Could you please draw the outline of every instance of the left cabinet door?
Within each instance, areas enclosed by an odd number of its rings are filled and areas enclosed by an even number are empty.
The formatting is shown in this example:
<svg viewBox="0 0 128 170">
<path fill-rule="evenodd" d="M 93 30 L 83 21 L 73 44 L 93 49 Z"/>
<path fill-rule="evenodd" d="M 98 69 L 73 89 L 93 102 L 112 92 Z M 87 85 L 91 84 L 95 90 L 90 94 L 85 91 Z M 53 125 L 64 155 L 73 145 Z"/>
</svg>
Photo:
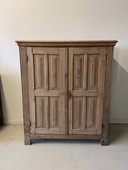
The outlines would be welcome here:
<svg viewBox="0 0 128 170">
<path fill-rule="evenodd" d="M 67 82 L 66 84 L 67 72 L 66 64 L 67 58 L 67 53 L 66 55 L 67 49 L 63 48 L 31 47 L 27 47 L 28 65 L 28 72 L 29 104 L 31 127 L 30 129 L 31 133 L 42 134 L 65 134 L 65 129 L 66 121 L 65 117 L 66 109 L 66 98 Z"/>
</svg>

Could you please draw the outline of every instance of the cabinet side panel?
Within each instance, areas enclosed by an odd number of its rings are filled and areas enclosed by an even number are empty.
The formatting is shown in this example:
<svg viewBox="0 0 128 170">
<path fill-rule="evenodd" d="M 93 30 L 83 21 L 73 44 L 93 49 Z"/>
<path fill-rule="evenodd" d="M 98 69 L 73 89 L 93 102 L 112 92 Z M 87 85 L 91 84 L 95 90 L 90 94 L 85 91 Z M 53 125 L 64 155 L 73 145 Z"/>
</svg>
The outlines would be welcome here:
<svg viewBox="0 0 128 170">
<path fill-rule="evenodd" d="M 25 140 L 25 144 L 30 144 L 30 121 L 29 108 L 29 104 L 28 89 L 28 73 L 27 58 L 26 49 L 27 48 L 23 47 L 18 48 L 20 49 L 20 61 L 21 73 L 22 89 L 22 94 L 23 108 L 23 112 L 24 128 Z"/>
<path fill-rule="evenodd" d="M 108 143 L 108 138 L 109 122 L 109 113 L 110 97 L 110 92 L 111 84 L 112 68 L 113 53 L 113 49 L 115 48 L 111 47 L 107 47 L 107 64 L 106 68 L 105 83 L 105 87 L 104 102 L 104 107 L 103 122 L 102 136 L 101 143 L 103 145 L 107 145 Z"/>
<path fill-rule="evenodd" d="M 98 89 L 97 104 L 96 111 L 96 122 L 97 132 L 98 134 L 102 134 L 102 125 L 103 113 L 104 95 L 104 91 L 105 79 L 106 63 L 106 48 L 102 47 L 100 48 L 99 49 L 99 55 L 98 70 L 98 79 L 97 83 Z"/>
</svg>

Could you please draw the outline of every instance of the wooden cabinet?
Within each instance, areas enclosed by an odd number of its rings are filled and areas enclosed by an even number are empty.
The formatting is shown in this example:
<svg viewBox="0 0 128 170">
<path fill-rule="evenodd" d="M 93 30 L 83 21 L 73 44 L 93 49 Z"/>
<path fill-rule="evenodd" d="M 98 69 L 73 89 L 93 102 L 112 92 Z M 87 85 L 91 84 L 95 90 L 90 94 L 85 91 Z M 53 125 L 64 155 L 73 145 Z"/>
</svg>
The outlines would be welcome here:
<svg viewBox="0 0 128 170">
<path fill-rule="evenodd" d="M 22 82 L 23 103 L 24 121 L 25 144 L 31 144 L 32 139 L 41 138 L 49 138 L 72 139 L 97 139 L 101 140 L 101 144 L 106 145 L 108 144 L 108 125 L 109 127 L 108 118 L 109 106 L 110 90 L 111 74 L 112 66 L 113 48 L 117 41 L 113 40 L 114 41 L 60 41 L 56 42 L 52 41 L 42 41 L 17 41 L 20 49 L 21 74 Z"/>
<path fill-rule="evenodd" d="M 3 124 L 3 112 L 2 107 L 1 94 L 1 76 L 0 78 L 0 126 L 4 125 Z"/>
<path fill-rule="evenodd" d="M 0 126 L 4 125 L 3 124 L 3 117 L 2 108 L 1 95 L 0 98 Z"/>
</svg>

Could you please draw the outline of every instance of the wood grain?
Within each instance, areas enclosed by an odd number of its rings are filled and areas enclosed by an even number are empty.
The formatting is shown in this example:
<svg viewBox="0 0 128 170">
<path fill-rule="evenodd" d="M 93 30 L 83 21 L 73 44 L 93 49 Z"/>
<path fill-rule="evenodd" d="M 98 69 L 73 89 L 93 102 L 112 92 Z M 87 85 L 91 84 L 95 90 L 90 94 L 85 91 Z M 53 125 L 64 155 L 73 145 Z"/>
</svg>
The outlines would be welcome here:
<svg viewBox="0 0 128 170">
<path fill-rule="evenodd" d="M 21 47 L 19 48 L 20 52 L 20 61 L 21 73 L 22 89 L 22 94 L 23 108 L 23 112 L 24 128 L 24 141 L 25 145 L 29 145 L 31 144 L 30 133 L 30 117 L 29 104 L 28 100 L 29 102 L 28 87 L 28 70 L 27 59 L 27 55 L 26 48 L 25 47 Z"/>
<path fill-rule="evenodd" d="M 105 70 L 105 66 L 104 62 L 106 55 L 106 48 L 103 47 L 99 48 L 86 48 L 81 47 L 83 48 L 69 48 L 69 92 L 71 97 L 69 97 L 69 113 L 68 111 L 69 119 L 69 134 L 79 134 L 96 133 L 101 134 L 102 132 L 102 126 L 103 106 L 104 84 Z"/>
<path fill-rule="evenodd" d="M 110 97 L 111 84 L 112 68 L 113 53 L 113 49 L 112 47 L 108 47 L 107 49 L 107 53 L 106 64 L 107 62 L 106 69 L 105 81 L 105 85 L 104 100 L 105 98 L 103 105 L 104 103 L 104 109 L 103 120 L 102 124 L 103 124 L 101 143 L 103 145 L 108 145 L 108 139 L 109 123 L 109 113 Z"/>
<path fill-rule="evenodd" d="M 20 46 L 29 47 L 27 46 L 36 47 L 107 47 L 111 46 L 109 47 L 114 47 L 115 45 L 118 41 L 114 40 L 96 40 L 80 41 L 31 41 L 19 40 L 21 41 L 16 41 L 16 43 Z"/>
<path fill-rule="evenodd" d="M 102 41 L 16 41 L 20 48 L 21 75 L 22 83 L 23 104 L 24 128 L 25 144 L 31 144 L 31 139 L 41 138 L 62 139 L 100 139 L 102 145 L 108 145 L 108 130 L 109 124 L 108 120 L 109 116 L 110 91 L 112 64 L 113 48 L 117 41 L 115 40 L 104 40 Z"/>
<path fill-rule="evenodd" d="M 65 88 L 65 63 L 65 49 L 63 48 L 35 48 L 27 47 L 28 63 L 28 73 L 29 99 L 30 112 L 31 126 L 31 133 L 40 133 L 47 134 L 45 133 L 54 134 L 64 134 L 65 132 L 65 123 L 62 122 L 65 121 L 65 95 L 66 93 Z M 34 84 L 35 81 L 35 86 Z"/>
</svg>

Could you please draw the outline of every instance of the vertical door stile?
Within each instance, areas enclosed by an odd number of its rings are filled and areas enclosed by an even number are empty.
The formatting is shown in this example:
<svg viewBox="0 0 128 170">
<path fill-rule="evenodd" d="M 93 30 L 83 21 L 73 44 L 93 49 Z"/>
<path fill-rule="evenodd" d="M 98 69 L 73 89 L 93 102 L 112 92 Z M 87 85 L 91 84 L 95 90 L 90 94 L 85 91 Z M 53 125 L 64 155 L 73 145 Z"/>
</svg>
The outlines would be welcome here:
<svg viewBox="0 0 128 170">
<path fill-rule="evenodd" d="M 68 51 L 69 53 L 69 48 L 65 48 L 65 67 L 64 65 L 65 69 L 64 67 L 65 71 L 65 76 L 64 74 L 65 78 L 64 76 L 65 82 L 65 96 L 64 94 L 65 100 L 65 135 L 68 135 L 68 100 L 67 96 L 68 84 L 68 79 L 67 81 L 68 77 L 67 78 L 68 70 L 68 60 L 67 60 L 69 56 Z"/>
<path fill-rule="evenodd" d="M 58 65 L 59 69 L 58 68 L 59 72 L 57 73 L 59 78 L 59 107 L 58 105 L 59 109 L 58 107 L 58 112 L 63 114 L 62 110 L 61 107 L 62 109 L 63 98 L 61 94 L 62 92 L 62 88 L 63 90 L 62 85 L 62 75 L 61 75 L 63 71 L 62 67 L 61 69 L 62 62 L 62 60 L 60 56 L 59 57 L 58 61 L 59 59 L 59 67 Z M 60 116 L 59 117 L 59 122 L 60 122 L 64 121 L 61 119 L 64 117 Z M 60 124 L 61 127 L 60 128 L 63 126 L 61 125 Z M 61 51 L 62 50 L 58 51 L 61 52 Z M 61 70 L 61 73 L 60 71 Z"/>
<path fill-rule="evenodd" d="M 66 94 L 65 96 L 66 90 L 66 85 L 65 81 L 66 81 L 65 77 L 66 71 L 66 48 L 60 48 L 59 51 L 60 54 L 59 61 L 60 64 L 59 65 L 60 68 L 58 69 L 60 70 L 59 73 L 58 78 L 59 76 L 59 82 L 60 94 L 59 98 L 60 98 L 59 102 L 60 102 L 59 106 L 59 110 L 60 114 L 61 114 L 59 118 L 61 123 L 62 122 L 64 122 L 60 124 L 61 133 L 65 133 L 66 131 L 65 127 L 66 128 L 65 124 L 66 126 L 65 112 L 66 114 L 66 99 L 65 101 Z"/>
<path fill-rule="evenodd" d="M 36 122 L 35 118 L 36 120 L 35 115 L 35 102 L 34 87 L 34 72 L 33 67 L 34 69 L 33 62 L 33 56 L 32 49 L 31 47 L 27 47 L 28 64 L 28 74 L 29 80 L 28 78 L 29 93 L 29 108 L 30 116 L 31 126 L 31 130 L 34 134 L 36 127 L 36 123 L 34 122 Z"/>
<path fill-rule="evenodd" d="M 87 87 L 87 54 L 84 54 L 84 58 L 83 61 L 84 59 L 83 63 L 84 67 L 83 65 L 83 91 L 86 91 Z M 86 125 L 87 121 L 86 123 L 87 119 L 87 115 L 86 111 L 87 113 L 86 108 L 86 96 L 84 96 L 83 99 L 83 109 L 82 113 L 83 111 L 82 115 L 83 113 L 82 120 L 82 129 L 85 129 L 86 127 Z"/>
<path fill-rule="evenodd" d="M 69 53 L 69 59 L 68 68 L 69 66 L 68 71 L 69 71 L 68 76 L 68 94 L 72 92 L 73 86 L 73 48 L 70 48 Z M 72 134 L 73 119 L 72 115 L 73 117 L 72 112 L 73 112 L 72 107 L 73 107 L 72 104 L 72 97 L 70 97 L 70 99 L 68 95 L 68 104 L 69 103 L 68 107 L 68 111 L 69 115 L 68 113 L 69 119 L 69 133 Z"/>
<path fill-rule="evenodd" d="M 106 64 L 106 51 L 105 49 L 107 48 L 102 47 L 104 48 L 99 48 L 99 58 L 98 73 L 98 89 L 97 104 L 96 117 L 96 121 L 97 133 L 100 134 L 102 133 L 102 123 L 103 111 L 104 91 L 105 74 Z"/>
<path fill-rule="evenodd" d="M 44 57 L 44 83 L 45 85 L 44 86 L 46 91 L 48 91 L 48 87 L 49 89 L 48 84 L 48 75 L 49 77 L 48 72 L 48 59 L 49 59 L 47 54 L 45 54 Z M 46 127 L 48 130 L 49 126 L 49 104 L 48 106 L 49 100 L 48 96 L 46 97 L 45 98 L 45 107 L 46 121 Z"/>
<path fill-rule="evenodd" d="M 64 110 L 63 105 L 63 97 L 62 93 L 63 89 L 63 69 L 62 65 L 64 64 L 62 60 L 63 60 L 63 56 L 61 59 L 61 53 L 63 50 L 61 52 L 61 49 L 59 49 L 60 56 L 59 57 L 59 71 L 58 75 L 59 79 L 59 106 L 58 110 L 59 108 L 59 113 L 61 113 L 62 115 L 60 116 L 59 117 L 59 122 L 65 121 L 61 119 L 63 119 L 63 116 L 62 116 L 63 114 L 63 108 Z M 62 124 L 60 124 L 60 128 L 62 132 L 63 127 L 64 128 Z"/>
</svg>

